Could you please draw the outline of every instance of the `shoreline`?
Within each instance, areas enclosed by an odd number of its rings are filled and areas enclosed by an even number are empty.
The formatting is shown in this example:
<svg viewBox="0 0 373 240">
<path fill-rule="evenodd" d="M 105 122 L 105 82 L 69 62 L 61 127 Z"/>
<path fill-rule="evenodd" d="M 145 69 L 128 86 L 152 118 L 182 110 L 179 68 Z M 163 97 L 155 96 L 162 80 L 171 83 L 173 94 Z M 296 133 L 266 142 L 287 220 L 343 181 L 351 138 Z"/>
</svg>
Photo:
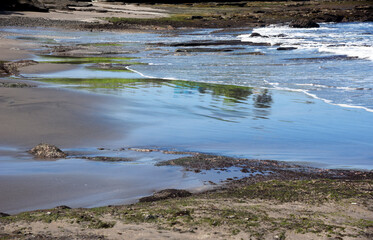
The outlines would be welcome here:
<svg viewBox="0 0 373 240">
<path fill-rule="evenodd" d="M 277 171 L 274 175 L 244 178 L 239 180 L 233 179 L 217 189 L 197 194 L 184 198 L 167 199 L 147 204 L 139 203 L 133 205 L 113 206 L 89 209 L 63 207 L 22 213 L 7 217 L 0 215 L 0 221 L 3 225 L 0 231 L 0 238 L 26 238 L 30 236 L 37 238 L 48 237 L 64 238 L 75 236 L 92 239 L 98 238 L 119 239 L 125 237 L 153 237 L 161 239 L 165 237 L 191 239 L 227 238 L 238 239 L 249 235 L 255 238 L 279 238 L 283 236 L 287 239 L 325 237 L 342 237 L 348 239 L 369 239 L 373 227 L 371 213 L 372 171 L 336 170 L 309 168 L 294 171 L 295 165 L 278 161 L 258 161 L 259 168 L 252 167 L 253 171 Z M 15 127 L 2 128 L 0 134 L 10 141 L 1 145 L 31 147 L 39 143 L 38 136 L 46 136 L 45 142 L 52 143 L 65 148 L 88 145 L 95 146 L 99 143 L 111 141 L 120 129 L 114 119 L 107 118 L 97 119 L 96 113 L 99 102 L 108 102 L 114 99 L 72 91 L 49 88 L 0 88 L 0 94 L 3 99 L 12 99 L 12 101 L 2 101 L 0 121 L 24 127 L 16 130 L 21 134 L 14 137 Z M 27 105 L 32 106 L 29 114 L 36 109 L 46 116 L 57 111 L 57 115 L 51 116 L 40 122 L 39 115 L 21 115 Z M 39 64 L 27 67 L 24 73 L 34 73 L 47 69 L 53 72 L 60 69 L 51 69 L 52 65 L 39 66 Z M 29 56 L 27 51 L 12 49 L 11 60 L 23 59 Z M 195 172 L 211 169 L 225 169 L 230 167 L 224 164 L 207 168 L 188 166 L 186 168 Z M 303 188 L 316 192 L 315 196 L 310 196 L 311 202 L 301 197 L 295 198 L 285 197 L 291 195 L 298 196 L 304 194 Z M 54 129 L 44 132 L 36 126 L 46 126 L 57 119 L 65 120 L 55 124 Z M 346 216 L 333 219 L 334 214 L 343 214 L 345 210 L 353 216 L 353 221 Z M 234 162 L 238 159 L 219 156 L 226 162 Z M 280 217 L 279 213 L 286 215 L 285 210 L 296 216 Z M 78 122 L 89 122 L 90 126 L 75 124 Z M 312 207 L 313 201 L 318 202 L 320 206 Z M 276 192 L 280 185 L 285 187 L 282 191 Z M 267 196 L 265 192 L 272 192 L 278 194 Z M 204 160 L 212 157 L 200 154 Z M 9 106 L 21 107 L 13 111 Z M 88 142 L 89 138 L 100 142 Z M 324 190 L 329 186 L 333 191 Z M 44 109 L 46 101 L 50 105 Z M 267 189 L 258 192 L 254 189 Z M 244 169 L 251 169 L 249 164 Z M 274 168 L 264 169 L 270 165 Z M 110 132 L 106 131 L 109 124 Z M 33 127 L 27 127 L 31 122 Z M 76 141 L 76 136 L 82 138 Z M 259 226 L 259 230 L 252 229 Z M 209 203 L 212 198 L 215 202 Z M 317 213 L 315 218 L 312 213 Z M 150 149 L 142 149 L 146 152 Z M 171 205 L 172 209 L 166 209 Z M 142 235 L 137 231 L 143 231 Z"/>
<path fill-rule="evenodd" d="M 4 11 L 0 12 L 0 26 L 43 27 L 53 27 L 76 30 L 101 31 L 174 31 L 178 29 L 221 28 L 230 31 L 234 29 L 249 28 L 274 24 L 288 23 L 294 20 L 307 19 L 319 22 L 352 22 L 373 21 L 373 17 L 370 9 L 369 1 L 338 1 L 334 2 L 324 1 L 291 2 L 283 1 L 271 1 L 270 5 L 265 2 L 257 1 L 239 4 L 226 2 L 222 3 L 168 4 L 116 4 L 108 2 L 100 3 L 92 3 L 82 7 L 67 7 L 61 10 L 51 8 L 48 12 L 30 12 Z"/>
</svg>

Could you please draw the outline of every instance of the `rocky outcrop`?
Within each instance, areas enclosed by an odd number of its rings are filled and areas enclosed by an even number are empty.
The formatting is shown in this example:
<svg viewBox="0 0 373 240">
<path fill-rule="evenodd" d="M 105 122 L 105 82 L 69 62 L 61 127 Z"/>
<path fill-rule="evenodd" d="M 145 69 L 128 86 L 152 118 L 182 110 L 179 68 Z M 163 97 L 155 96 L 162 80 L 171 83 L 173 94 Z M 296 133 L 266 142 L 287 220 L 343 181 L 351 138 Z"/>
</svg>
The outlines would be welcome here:
<svg viewBox="0 0 373 240">
<path fill-rule="evenodd" d="M 291 22 L 290 22 L 289 26 L 293 28 L 318 28 L 321 26 L 312 20 L 308 19 L 297 19 L 299 20 L 295 20 Z"/>
<path fill-rule="evenodd" d="M 145 197 L 139 199 L 139 202 L 151 202 L 168 199 L 173 198 L 178 198 L 187 197 L 193 195 L 189 191 L 176 189 L 166 189 L 155 193 L 151 196 Z"/>
<path fill-rule="evenodd" d="M 34 11 L 47 12 L 48 10 L 45 6 L 41 0 L 3 0 L 1 4 L 0 5 L 0 10 L 4 10 L 23 11 Z"/>
<path fill-rule="evenodd" d="M 68 155 L 65 153 L 57 147 L 53 145 L 41 143 L 41 144 L 38 145 L 30 150 L 29 153 L 33 154 L 33 155 L 38 158 L 51 159 L 60 158 L 64 158 Z"/>
</svg>

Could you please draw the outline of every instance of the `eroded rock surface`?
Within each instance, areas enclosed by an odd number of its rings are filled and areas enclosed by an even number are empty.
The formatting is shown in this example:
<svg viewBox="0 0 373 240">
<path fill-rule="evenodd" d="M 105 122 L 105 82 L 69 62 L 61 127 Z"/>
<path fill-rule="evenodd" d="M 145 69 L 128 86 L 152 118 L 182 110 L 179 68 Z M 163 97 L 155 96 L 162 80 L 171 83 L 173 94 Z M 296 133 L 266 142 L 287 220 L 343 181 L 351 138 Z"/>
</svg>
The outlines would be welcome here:
<svg viewBox="0 0 373 240">
<path fill-rule="evenodd" d="M 57 147 L 53 145 L 42 143 L 38 145 L 30 150 L 29 153 L 33 154 L 35 157 L 42 158 L 52 159 L 55 158 L 64 158 L 68 155 L 67 154 Z"/>
<path fill-rule="evenodd" d="M 167 199 L 174 198 L 178 198 L 187 197 L 193 195 L 189 191 L 176 189 L 166 189 L 155 193 L 151 196 L 145 197 L 139 199 L 139 202 L 152 202 Z"/>
</svg>

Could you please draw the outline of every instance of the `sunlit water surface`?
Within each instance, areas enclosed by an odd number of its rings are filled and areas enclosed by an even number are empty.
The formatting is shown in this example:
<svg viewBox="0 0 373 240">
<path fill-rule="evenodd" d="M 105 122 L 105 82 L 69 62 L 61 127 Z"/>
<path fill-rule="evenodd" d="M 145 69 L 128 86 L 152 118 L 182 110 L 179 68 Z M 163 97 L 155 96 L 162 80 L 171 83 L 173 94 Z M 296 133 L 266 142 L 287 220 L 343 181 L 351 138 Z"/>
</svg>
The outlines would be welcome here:
<svg viewBox="0 0 373 240">
<path fill-rule="evenodd" d="M 194 151 L 240 157 L 280 160 L 305 163 L 321 167 L 373 169 L 373 107 L 372 23 L 358 24 L 323 24 L 319 30 L 295 30 L 280 26 L 252 30 L 266 37 L 252 38 L 249 31 L 229 33 L 210 30 L 200 30 L 191 32 L 155 34 L 148 33 L 64 32 L 42 29 L 3 29 L 10 37 L 42 42 L 49 46 L 115 42 L 118 57 L 137 57 L 131 62 L 144 63 L 129 66 L 133 72 L 104 71 L 88 69 L 92 64 L 81 64 L 77 69 L 49 74 L 29 74 L 22 77 L 53 83 L 43 87 L 61 87 L 113 96 L 123 102 L 110 117 L 125 123 L 136 123 L 137 127 L 133 129 L 119 141 L 102 143 L 101 147 L 114 149 L 122 147 L 142 147 Z M 78 175 L 73 169 L 85 169 L 89 177 L 98 178 L 97 189 L 107 188 L 104 182 L 111 181 L 113 188 L 109 191 L 97 193 L 90 189 L 90 201 L 78 195 L 62 202 L 77 206 L 92 206 L 127 202 L 161 188 L 169 187 L 188 188 L 201 186 L 207 180 L 221 181 L 227 177 L 242 176 L 240 171 L 232 169 L 227 173 L 209 172 L 202 174 L 184 173 L 174 168 L 154 167 L 154 162 L 178 156 L 150 155 L 138 156 L 134 163 L 108 163 L 92 162 L 78 158 L 49 162 L 30 161 L 29 156 L 14 155 L 18 150 L 3 147 L 2 151 L 0 176 L 27 176 L 51 174 Z M 226 45 L 207 48 L 231 48 L 231 52 L 208 52 L 188 53 L 177 51 L 183 47 L 171 47 L 166 44 L 196 40 L 236 40 L 270 43 L 272 46 Z M 267 91 L 273 100 L 261 103 L 257 97 Z M 278 51 L 277 43 L 298 48 L 290 51 Z M 52 206 L 56 202 L 43 203 L 38 200 L 32 208 Z M 90 152 L 94 155 L 100 154 L 95 150 L 69 149 L 78 152 Z M 121 153 L 109 151 L 105 154 L 128 156 L 129 152 Z M 51 60 L 36 55 L 34 60 L 43 61 Z M 251 52 L 259 52 L 264 55 L 250 55 Z M 119 186 L 125 186 L 127 190 L 117 190 Z M 154 177 L 154 181 L 147 181 L 150 175 Z M 108 175 L 112 176 L 112 181 L 106 180 Z M 25 205 L 18 209 L 30 209 Z"/>
</svg>

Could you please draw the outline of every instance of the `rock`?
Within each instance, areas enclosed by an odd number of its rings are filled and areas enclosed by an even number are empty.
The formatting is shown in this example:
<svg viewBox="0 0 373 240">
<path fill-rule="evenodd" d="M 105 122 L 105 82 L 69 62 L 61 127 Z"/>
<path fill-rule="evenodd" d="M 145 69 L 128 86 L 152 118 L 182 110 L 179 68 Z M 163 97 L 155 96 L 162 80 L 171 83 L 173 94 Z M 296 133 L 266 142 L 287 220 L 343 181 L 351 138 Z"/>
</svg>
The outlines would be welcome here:
<svg viewBox="0 0 373 240">
<path fill-rule="evenodd" d="M 318 28 L 321 26 L 312 20 L 308 19 L 297 19 L 299 20 L 294 20 L 291 22 L 290 22 L 289 26 L 293 28 Z"/>
<path fill-rule="evenodd" d="M 0 212 L 0 218 L 10 216 L 10 215 L 6 213 Z"/>
<path fill-rule="evenodd" d="M 235 53 L 232 55 L 266 55 L 264 53 L 260 52 L 245 52 L 241 53 Z"/>
<path fill-rule="evenodd" d="M 176 52 L 231 52 L 235 50 L 245 49 L 243 48 L 184 48 L 180 49 L 177 49 Z"/>
<path fill-rule="evenodd" d="M 167 199 L 174 198 L 178 198 L 187 197 L 193 195 L 189 191 L 176 189 L 166 189 L 155 193 L 151 196 L 145 197 L 139 199 L 139 202 L 152 202 Z"/>
<path fill-rule="evenodd" d="M 43 1 L 37 0 L 3 0 L 0 6 L 0 10 L 4 10 L 21 11 L 31 11 L 48 12 L 48 10 L 42 2 Z"/>
<path fill-rule="evenodd" d="M 298 48 L 294 47 L 278 47 L 277 50 L 281 51 L 294 50 Z"/>
<path fill-rule="evenodd" d="M 41 144 L 38 145 L 30 150 L 29 153 L 33 154 L 35 157 L 42 158 L 52 159 L 55 158 L 64 158 L 68 155 L 65 153 L 57 147 L 53 145 L 41 143 Z"/>
<path fill-rule="evenodd" d="M 251 34 L 250 37 L 261 37 L 262 35 L 258 33 L 255 33 L 255 32 Z"/>
<path fill-rule="evenodd" d="M 68 209 L 72 209 L 70 207 L 65 205 L 63 205 L 55 207 L 55 209 L 65 210 Z"/>
<path fill-rule="evenodd" d="M 203 16 L 192 16 L 191 18 L 192 20 L 199 19 L 203 19 Z"/>
<path fill-rule="evenodd" d="M 275 37 L 287 37 L 287 35 L 285 34 L 279 34 L 277 35 L 273 36 Z"/>
<path fill-rule="evenodd" d="M 85 157 L 80 157 L 81 159 L 85 159 L 93 161 L 97 161 L 110 162 L 125 162 L 134 161 L 134 159 L 121 157 L 111 157 L 101 156 L 89 157 L 83 156 Z"/>
<path fill-rule="evenodd" d="M 262 93 L 256 96 L 255 102 L 259 104 L 268 103 L 272 101 L 272 97 L 268 94 L 268 90 L 266 88 Z"/>
<path fill-rule="evenodd" d="M 248 42 L 244 42 L 240 40 L 220 40 L 214 41 L 216 40 L 195 40 L 195 41 L 176 43 L 172 43 L 170 44 L 158 43 L 154 45 L 161 46 L 180 47 L 191 47 L 210 46 L 215 46 L 228 45 L 233 46 L 240 45 L 245 46 L 243 45 L 256 46 L 271 46 L 271 44 L 269 43 L 258 43 Z"/>
<path fill-rule="evenodd" d="M 38 62 L 31 60 L 19 60 L 21 61 L 11 62 L 0 62 L 0 76 L 7 76 L 14 75 L 18 75 L 19 73 L 18 69 L 22 67 L 38 64 Z"/>
</svg>

